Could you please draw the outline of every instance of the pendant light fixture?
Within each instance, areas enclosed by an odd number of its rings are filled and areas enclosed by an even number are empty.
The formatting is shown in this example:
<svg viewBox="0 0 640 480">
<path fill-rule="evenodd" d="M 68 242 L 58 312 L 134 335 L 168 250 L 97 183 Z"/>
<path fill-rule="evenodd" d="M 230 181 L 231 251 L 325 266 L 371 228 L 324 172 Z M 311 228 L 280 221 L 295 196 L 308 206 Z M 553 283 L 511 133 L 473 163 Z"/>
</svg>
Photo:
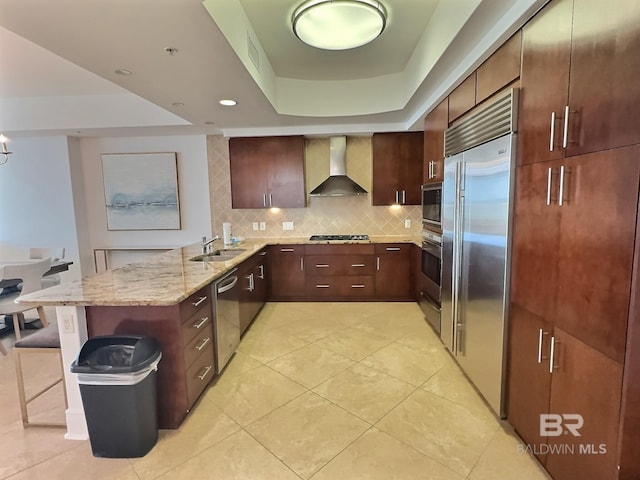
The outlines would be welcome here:
<svg viewBox="0 0 640 480">
<path fill-rule="evenodd" d="M 387 13 L 384 7 L 379 1 L 373 0 L 308 0 L 299 5 L 294 12 L 292 18 L 292 25 L 294 34 L 305 43 L 313 47 L 328 50 L 343 50 L 350 49 L 365 45 L 376 39 L 383 31 L 386 25 Z"/>
</svg>

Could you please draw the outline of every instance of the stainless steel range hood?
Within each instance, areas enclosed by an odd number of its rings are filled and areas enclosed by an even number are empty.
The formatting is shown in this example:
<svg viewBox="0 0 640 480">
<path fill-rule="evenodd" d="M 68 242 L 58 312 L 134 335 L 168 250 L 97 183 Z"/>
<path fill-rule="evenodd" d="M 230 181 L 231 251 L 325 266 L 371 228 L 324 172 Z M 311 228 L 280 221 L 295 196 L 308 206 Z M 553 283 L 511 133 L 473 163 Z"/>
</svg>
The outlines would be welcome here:
<svg viewBox="0 0 640 480">
<path fill-rule="evenodd" d="M 330 137 L 330 176 L 310 192 L 308 196 L 334 196 L 357 195 L 367 194 L 366 190 L 346 175 L 346 136 L 339 136 L 337 137 Z"/>
</svg>

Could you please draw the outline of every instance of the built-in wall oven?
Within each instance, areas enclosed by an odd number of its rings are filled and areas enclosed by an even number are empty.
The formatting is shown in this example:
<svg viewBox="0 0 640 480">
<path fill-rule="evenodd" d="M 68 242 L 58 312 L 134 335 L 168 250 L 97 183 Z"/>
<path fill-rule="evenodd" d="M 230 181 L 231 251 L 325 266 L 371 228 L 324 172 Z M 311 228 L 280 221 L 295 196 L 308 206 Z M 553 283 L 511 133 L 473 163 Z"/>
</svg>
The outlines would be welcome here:
<svg viewBox="0 0 640 480">
<path fill-rule="evenodd" d="M 420 305 L 428 322 L 439 335 L 441 328 L 441 272 L 442 246 L 442 235 L 424 228 L 422 236 L 421 269 L 421 292 Z"/>
</svg>

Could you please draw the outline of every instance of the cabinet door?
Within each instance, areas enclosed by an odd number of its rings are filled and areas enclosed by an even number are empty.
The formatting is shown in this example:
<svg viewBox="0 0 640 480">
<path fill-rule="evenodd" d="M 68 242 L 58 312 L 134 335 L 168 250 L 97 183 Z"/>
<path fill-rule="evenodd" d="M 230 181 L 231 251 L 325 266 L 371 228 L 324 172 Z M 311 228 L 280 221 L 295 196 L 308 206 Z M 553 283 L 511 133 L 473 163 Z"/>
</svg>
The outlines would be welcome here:
<svg viewBox="0 0 640 480">
<path fill-rule="evenodd" d="M 618 362 L 623 363 L 626 340 L 626 331 L 631 283 L 636 214 L 638 201 L 638 186 L 640 179 L 640 146 L 634 146 L 568 158 L 564 162 L 564 191 L 559 250 L 557 311 L 553 322 L 567 332 Z"/>
<path fill-rule="evenodd" d="M 604 480 L 617 478 L 617 431 L 622 379 L 622 366 L 559 329 L 555 328 L 554 333 L 555 346 L 553 359 L 555 367 L 552 375 L 550 413 L 555 415 L 572 414 L 582 415 L 583 425 L 578 429 L 579 437 L 573 434 L 565 427 L 576 422 L 572 419 L 565 420 L 563 434 L 548 437 L 551 451 L 560 452 L 547 454 L 546 467 L 555 480 L 568 480 L 581 479 Z M 573 455 L 568 449 L 573 448 Z"/>
<path fill-rule="evenodd" d="M 274 300 L 300 297 L 305 296 L 305 271 L 303 251 L 304 253 L 304 245 L 296 245 L 286 246 L 278 245 L 272 247 L 269 252 L 270 260 L 270 276 L 271 296 Z"/>
<path fill-rule="evenodd" d="M 373 134 L 372 145 L 373 168 L 372 187 L 372 205 L 376 206 L 391 205 L 398 202 L 398 193 L 400 181 L 400 173 L 398 168 L 399 158 L 399 144 L 400 140 L 399 133 Z"/>
<path fill-rule="evenodd" d="M 560 239 L 560 208 L 558 204 L 558 177 L 560 162 L 548 162 L 519 167 L 516 171 L 514 216 L 513 223 L 511 281 L 511 301 L 521 307 L 543 318 L 552 318 L 556 310 L 558 271 L 558 251 Z"/>
<path fill-rule="evenodd" d="M 448 126 L 448 98 L 446 98 L 425 117 L 424 142 L 423 183 L 439 182 L 443 181 L 444 167 L 444 132 Z"/>
<path fill-rule="evenodd" d="M 474 71 L 471 75 L 464 80 L 460 85 L 453 90 L 449 96 L 449 101 L 448 122 L 451 123 L 468 111 L 472 109 L 476 104 L 476 72 Z"/>
<path fill-rule="evenodd" d="M 640 30 L 638 26 L 640 19 L 640 11 L 637 0 L 619 0 L 613 3 L 599 0 L 576 0 L 574 5 L 569 96 L 570 115 L 569 141 L 566 154 L 573 155 L 640 143 L 640 130 L 637 119 L 640 106 Z"/>
<path fill-rule="evenodd" d="M 265 208 L 265 195 L 267 191 L 267 165 L 264 160 L 263 145 L 265 141 L 261 138 L 230 138 L 229 143 L 229 151 L 231 182 L 232 208 Z"/>
<path fill-rule="evenodd" d="M 240 321 L 240 331 L 242 335 L 252 321 L 254 316 L 254 298 L 255 294 L 254 290 L 255 276 L 254 270 L 255 264 L 255 260 L 251 257 L 238 266 L 238 285 L 237 287 L 239 303 Z"/>
<path fill-rule="evenodd" d="M 476 103 L 480 103 L 504 87 L 518 78 L 520 74 L 521 48 L 521 31 L 518 31 L 492 54 L 477 70 L 476 87 Z"/>
<path fill-rule="evenodd" d="M 304 138 L 300 136 L 286 136 L 284 137 L 270 137 L 266 140 L 265 147 L 266 156 L 268 160 L 267 194 L 269 196 L 268 206 L 284 208 L 304 208 L 306 204 L 304 170 Z"/>
<path fill-rule="evenodd" d="M 573 0 L 553 0 L 528 23 L 523 27 L 522 50 L 522 62 L 520 83 L 518 125 L 518 153 L 519 165 L 535 163 L 564 157 L 562 146 L 563 117 L 568 95 L 572 12 Z M 552 128 L 551 115 L 555 114 Z"/>
<path fill-rule="evenodd" d="M 411 257 L 409 244 L 396 245 L 390 244 L 381 244 L 376 246 L 376 260 L 375 287 L 376 297 L 382 299 L 411 300 Z"/>
<path fill-rule="evenodd" d="M 543 319 L 512 303 L 510 307 L 509 319 L 508 359 L 506 408 L 508 420 L 526 444 L 531 445 L 534 453 L 543 464 L 545 460 L 544 449 L 538 447 L 547 443 L 547 437 L 540 437 L 540 415 L 548 413 L 551 381 L 549 352 L 552 329 L 551 325 Z"/>
<path fill-rule="evenodd" d="M 400 173 L 400 180 L 398 189 L 401 193 L 401 203 L 404 205 L 421 205 L 421 190 L 423 171 L 424 145 L 424 136 L 423 132 L 408 132 L 401 134 L 400 138 L 399 155 L 399 162 L 398 169 Z"/>
</svg>

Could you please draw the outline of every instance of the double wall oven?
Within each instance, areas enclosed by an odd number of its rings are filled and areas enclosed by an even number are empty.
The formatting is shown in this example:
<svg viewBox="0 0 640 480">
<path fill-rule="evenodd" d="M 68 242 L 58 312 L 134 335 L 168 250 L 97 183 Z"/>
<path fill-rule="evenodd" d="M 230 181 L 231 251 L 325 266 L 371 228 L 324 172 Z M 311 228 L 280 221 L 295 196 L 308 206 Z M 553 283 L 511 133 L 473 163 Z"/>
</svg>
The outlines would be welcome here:
<svg viewBox="0 0 640 480">
<path fill-rule="evenodd" d="M 421 264 L 421 288 L 420 305 L 427 320 L 439 335 L 441 328 L 441 292 L 442 248 L 441 221 L 442 197 L 442 183 L 435 183 L 422 186 L 422 193 L 423 226 L 422 241 Z"/>
</svg>

